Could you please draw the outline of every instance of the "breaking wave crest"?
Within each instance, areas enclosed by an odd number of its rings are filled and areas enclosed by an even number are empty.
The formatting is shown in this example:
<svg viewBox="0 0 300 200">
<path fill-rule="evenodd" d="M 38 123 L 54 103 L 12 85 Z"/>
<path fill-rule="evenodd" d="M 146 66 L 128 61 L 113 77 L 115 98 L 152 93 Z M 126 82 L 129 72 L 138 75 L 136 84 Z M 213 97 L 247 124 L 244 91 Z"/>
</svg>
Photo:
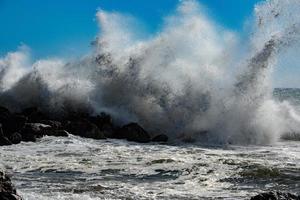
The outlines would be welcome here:
<svg viewBox="0 0 300 200">
<path fill-rule="evenodd" d="M 268 0 L 256 6 L 251 33 L 247 39 L 242 39 L 235 33 L 222 27 L 212 21 L 200 4 L 192 0 L 185 0 L 180 3 L 175 13 L 166 18 L 162 30 L 150 38 L 140 38 L 133 18 L 118 13 L 99 10 L 97 16 L 101 29 L 100 33 L 93 45 L 93 51 L 79 60 L 48 59 L 31 62 L 27 47 L 21 47 L 18 51 L 10 53 L 0 59 L 0 104 L 16 110 L 31 106 L 37 106 L 54 115 L 61 115 L 70 111 L 87 111 L 93 114 L 104 112 L 110 113 L 118 123 L 137 121 L 150 131 L 167 133 L 170 137 L 207 142 L 246 144 L 261 144 L 273 142 L 288 132 L 296 134 L 300 131 L 300 114 L 287 102 L 278 102 L 272 98 L 272 72 L 282 52 L 299 47 L 300 15 L 300 2 L 296 0 Z"/>
</svg>

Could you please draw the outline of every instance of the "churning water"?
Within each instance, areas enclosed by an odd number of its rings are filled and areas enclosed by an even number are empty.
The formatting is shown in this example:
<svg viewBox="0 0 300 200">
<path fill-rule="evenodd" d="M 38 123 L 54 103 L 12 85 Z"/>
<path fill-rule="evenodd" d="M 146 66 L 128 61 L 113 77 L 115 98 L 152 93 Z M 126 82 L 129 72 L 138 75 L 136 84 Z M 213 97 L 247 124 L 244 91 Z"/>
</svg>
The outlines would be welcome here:
<svg viewBox="0 0 300 200">
<path fill-rule="evenodd" d="M 276 190 L 300 193 L 300 142 L 280 142 L 267 146 L 252 146 L 204 147 L 196 144 L 192 145 L 182 144 L 166 145 L 129 143 L 125 141 L 116 140 L 98 141 L 71 136 L 67 138 L 46 137 L 35 143 L 24 143 L 12 146 L 1 147 L 0 152 L 1 162 L 8 171 L 13 174 L 13 180 L 19 192 L 26 200 L 91 199 L 229 199 L 246 199 L 262 191 Z"/>
<path fill-rule="evenodd" d="M 0 148 L 1 164 L 14 175 L 13 179 L 22 195 L 27 199 L 182 199 L 216 198 L 242 199 L 263 190 L 276 189 L 300 193 L 300 144 L 296 140 L 300 138 L 299 89 L 276 89 L 273 96 L 272 74 L 280 62 L 280 67 L 284 67 L 286 54 L 296 51 L 300 46 L 300 0 L 266 0 L 255 7 L 253 24 L 248 27 L 250 34 L 246 37 L 225 29 L 211 20 L 203 7 L 193 0 L 181 1 L 174 14 L 165 18 L 165 22 L 160 32 L 148 37 L 141 37 L 136 21 L 131 17 L 99 10 L 97 16 L 102 31 L 93 43 L 93 51 L 79 60 L 49 59 L 32 62 L 25 46 L 18 51 L 9 53 L 0 60 L 0 104 L 15 110 L 30 106 L 38 106 L 46 112 L 55 115 L 62 115 L 70 110 L 85 110 L 93 114 L 105 111 L 112 115 L 115 121 L 120 124 L 135 120 L 152 133 L 167 133 L 171 139 L 170 145 L 138 144 L 112 140 L 97 141 L 72 136 L 65 138 L 44 137 L 36 143 L 26 143 Z M 180 139 L 197 141 L 193 145 L 180 143 Z M 292 141 L 281 141 L 281 137 Z"/>
</svg>

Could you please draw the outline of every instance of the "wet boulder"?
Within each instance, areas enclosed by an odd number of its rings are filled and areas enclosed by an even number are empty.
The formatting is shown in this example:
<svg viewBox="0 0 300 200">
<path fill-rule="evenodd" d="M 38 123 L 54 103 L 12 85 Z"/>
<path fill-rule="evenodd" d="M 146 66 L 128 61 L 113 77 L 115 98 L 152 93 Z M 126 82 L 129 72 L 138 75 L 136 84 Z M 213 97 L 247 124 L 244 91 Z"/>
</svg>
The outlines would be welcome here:
<svg viewBox="0 0 300 200">
<path fill-rule="evenodd" d="M 4 172 L 0 171 L 0 199 L 3 200 L 21 200 L 23 199 L 19 196 L 17 194 L 16 190 L 11 181 L 9 177 Z"/>
<path fill-rule="evenodd" d="M 34 113 L 38 112 L 38 108 L 36 107 L 26 107 L 28 108 L 24 108 L 21 113 L 24 115 L 29 116 L 33 114 Z"/>
<path fill-rule="evenodd" d="M 13 144 L 17 144 L 21 142 L 22 140 L 22 135 L 20 133 L 16 132 L 11 134 L 10 134 L 8 138 L 11 142 Z"/>
<path fill-rule="evenodd" d="M 37 137 L 36 136 L 33 132 L 30 132 L 30 128 L 27 128 L 27 127 L 23 129 L 22 128 L 21 133 L 22 141 L 29 142 L 35 142 Z"/>
<path fill-rule="evenodd" d="M 3 107 L 0 106 L 0 122 L 2 125 L 2 127 L 3 133 L 5 137 L 9 137 L 12 133 L 16 132 L 22 128 L 23 128 L 24 124 L 26 123 L 27 119 L 26 117 L 21 115 L 11 114 L 9 110 L 7 108 Z"/>
<path fill-rule="evenodd" d="M 27 117 L 28 118 L 28 122 L 34 123 L 38 122 L 42 120 L 48 119 L 48 118 L 39 108 L 35 107 L 28 107 L 30 108 L 26 108 L 20 113 L 23 115 Z"/>
<path fill-rule="evenodd" d="M 70 134 L 65 130 L 56 130 L 54 133 L 56 134 L 54 136 L 66 137 Z"/>
<path fill-rule="evenodd" d="M 12 184 L 11 180 L 10 179 L 7 174 L 1 171 L 0 172 L 0 192 L 3 192 L 16 193 L 16 191 Z"/>
<path fill-rule="evenodd" d="M 251 200 L 300 200 L 300 196 L 296 196 L 296 195 L 290 193 L 274 192 L 269 192 L 267 193 L 263 193 L 255 196 L 250 199 Z"/>
<path fill-rule="evenodd" d="M 113 138 L 113 136 L 115 129 L 112 125 L 107 124 L 103 126 L 100 130 L 104 135 L 105 137 L 109 138 Z"/>
<path fill-rule="evenodd" d="M 152 141 L 155 142 L 167 142 L 168 140 L 168 136 L 164 134 L 160 134 L 152 138 Z"/>
<path fill-rule="evenodd" d="M 8 118 L 9 118 L 11 114 L 9 110 L 7 108 L 0 106 L 0 123 L 4 123 L 2 122 L 4 121 Z"/>
<path fill-rule="evenodd" d="M 7 137 L 4 136 L 2 129 L 2 124 L 0 124 L 0 146 L 9 145 L 11 145 L 12 144 Z"/>
<path fill-rule="evenodd" d="M 11 141 L 8 141 L 10 140 L 6 137 L 1 137 L 0 135 L 0 146 L 12 145 Z"/>
<path fill-rule="evenodd" d="M 112 124 L 112 120 L 111 116 L 107 114 L 102 112 L 102 113 L 99 114 L 101 115 L 94 116 L 90 116 L 89 119 L 91 122 L 95 124 L 99 127 L 101 127 L 106 124 Z"/>
<path fill-rule="evenodd" d="M 130 123 L 116 130 L 114 134 L 114 138 L 121 139 L 126 139 L 129 141 L 139 142 L 142 143 L 146 143 L 151 141 L 151 138 L 147 131 L 142 128 L 141 126 L 136 123 Z"/>
<path fill-rule="evenodd" d="M 69 133 L 66 131 L 62 129 L 56 129 L 56 128 L 61 126 L 62 125 L 57 123 L 57 124 L 53 121 L 50 121 L 52 122 L 47 124 L 55 124 L 58 125 L 53 128 L 53 127 L 49 125 L 41 123 L 26 123 L 24 128 L 21 131 L 22 140 L 25 141 L 32 141 L 32 142 L 36 141 L 36 138 L 40 138 L 47 135 L 48 136 L 68 136 Z"/>
<path fill-rule="evenodd" d="M 50 126 L 52 126 L 50 127 L 54 130 L 59 130 L 63 128 L 61 127 L 63 127 L 61 122 L 53 120 L 40 120 L 39 123 L 44 124 Z"/>
<path fill-rule="evenodd" d="M 65 129 L 64 131 L 63 126 L 61 122 L 53 120 L 40 120 L 39 123 L 34 123 L 37 127 L 39 129 L 37 135 L 40 137 L 47 135 L 48 136 L 55 136 L 59 137 L 59 136 L 63 137 L 67 137 L 69 134 Z"/>
<path fill-rule="evenodd" d="M 51 126 L 39 123 L 26 123 L 24 127 L 20 132 L 20 133 L 22 136 L 22 140 L 25 141 L 30 142 L 28 141 L 35 142 L 37 137 L 38 138 L 39 138 L 45 135 L 44 131 L 52 129 L 51 128 Z"/>
<path fill-rule="evenodd" d="M 96 125 L 87 120 L 83 119 L 79 120 L 73 121 L 68 122 L 65 126 L 65 130 L 69 132 L 71 134 L 87 138 L 98 139 L 104 139 L 106 138 Z"/>
<path fill-rule="evenodd" d="M 19 196 L 15 194 L 13 194 L 6 192 L 0 192 L 0 199 L 3 200 L 21 200 L 23 199 Z"/>
<path fill-rule="evenodd" d="M 62 137 L 66 137 L 70 134 L 66 131 L 64 130 L 54 130 L 50 129 L 52 130 L 45 130 L 43 134 L 49 136 Z"/>
<path fill-rule="evenodd" d="M 298 132 L 286 132 L 288 133 L 284 133 L 281 137 L 281 139 L 285 140 L 300 141 L 300 133 Z"/>
<path fill-rule="evenodd" d="M 11 114 L 3 123 L 3 131 L 5 136 L 9 137 L 12 133 L 17 132 L 23 128 L 28 119 L 25 116 L 21 115 Z"/>
<path fill-rule="evenodd" d="M 108 138 L 112 138 L 115 128 L 114 128 L 111 116 L 105 113 L 101 113 L 100 115 L 95 116 L 91 116 L 87 119 L 91 122 L 96 125 L 99 129 L 104 135 L 104 136 Z"/>
</svg>

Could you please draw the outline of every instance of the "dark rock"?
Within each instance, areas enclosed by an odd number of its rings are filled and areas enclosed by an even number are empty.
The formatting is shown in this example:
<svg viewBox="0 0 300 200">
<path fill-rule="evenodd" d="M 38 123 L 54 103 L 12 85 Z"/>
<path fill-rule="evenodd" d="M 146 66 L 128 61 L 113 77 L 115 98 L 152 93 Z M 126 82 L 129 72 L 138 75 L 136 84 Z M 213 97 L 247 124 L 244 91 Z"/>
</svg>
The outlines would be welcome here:
<svg viewBox="0 0 300 200">
<path fill-rule="evenodd" d="M 139 142 L 142 143 L 146 143 L 151 141 L 151 137 L 150 136 L 141 126 L 136 123 L 130 123 L 118 129 L 114 134 L 114 138 L 121 139 L 126 139 L 129 141 Z"/>
<path fill-rule="evenodd" d="M 28 122 L 35 123 L 39 122 L 39 121 L 48 119 L 48 117 L 41 111 L 36 107 L 30 107 L 25 109 L 20 113 L 23 115 L 27 117 L 28 117 Z"/>
<path fill-rule="evenodd" d="M 5 108 L 0 106 L 0 123 L 2 124 L 2 128 L 4 135 L 4 136 L 9 137 L 10 135 L 11 134 L 18 131 L 19 130 L 23 127 L 27 120 L 28 119 L 24 116 L 19 115 L 11 114 L 8 109 Z"/>
<path fill-rule="evenodd" d="M 37 135 L 33 135 L 35 134 L 29 131 L 31 130 L 27 128 L 25 128 L 21 130 L 22 141 L 29 142 L 35 142 L 37 137 L 35 136 Z"/>
<path fill-rule="evenodd" d="M 39 123 L 51 126 L 53 130 L 57 130 L 62 129 L 62 123 L 58 121 L 50 120 L 40 120 Z"/>
<path fill-rule="evenodd" d="M 159 134 L 161 135 L 158 135 L 153 138 L 152 139 L 153 142 L 167 142 L 168 140 L 168 136 L 164 134 Z"/>
<path fill-rule="evenodd" d="M 99 129 L 96 125 L 87 120 L 83 119 L 75 121 L 73 121 L 68 123 L 65 127 L 66 130 L 72 134 L 87 138 L 100 139 L 105 139 L 105 137 L 104 135 Z"/>
<path fill-rule="evenodd" d="M 103 133 L 105 137 L 109 138 L 113 138 L 114 132 L 115 130 L 114 126 L 108 124 L 106 125 L 105 125 L 100 129 L 102 133 Z"/>
<path fill-rule="evenodd" d="M 26 123 L 24 127 L 20 132 L 20 133 L 22 136 L 22 140 L 26 142 L 35 142 L 37 137 L 41 137 L 44 135 L 41 132 L 42 128 L 41 130 L 42 125 L 41 124 L 33 123 Z M 47 126 L 49 125 L 45 125 L 43 126 Z"/>
<path fill-rule="evenodd" d="M 26 123 L 24 128 L 21 131 L 21 133 L 23 141 L 32 141 L 32 142 L 36 141 L 36 138 L 38 138 L 42 137 L 46 135 L 46 131 L 51 130 L 52 130 L 52 127 L 48 125 L 39 123 Z"/>
<path fill-rule="evenodd" d="M 107 114 L 102 112 L 100 115 L 89 117 L 89 119 L 92 123 L 96 124 L 100 129 L 103 125 L 108 124 L 112 124 L 112 120 L 111 116 Z"/>
<path fill-rule="evenodd" d="M 10 116 L 11 114 L 9 110 L 7 108 L 0 106 L 0 123 L 2 123 L 7 120 Z"/>
<path fill-rule="evenodd" d="M 34 113 L 38 112 L 38 108 L 36 107 L 29 107 L 24 109 L 23 109 L 21 113 L 26 116 L 29 116 Z"/>
<path fill-rule="evenodd" d="M 7 137 L 4 136 L 2 129 L 2 124 L 0 124 L 0 146 L 9 145 L 11 145 L 12 144 Z"/>
<path fill-rule="evenodd" d="M 68 108 L 64 107 L 66 113 L 65 114 L 63 118 L 66 120 L 71 121 L 78 121 L 84 119 L 88 119 L 90 115 L 88 114 L 90 113 L 86 111 L 89 109 L 81 109 L 74 111 L 74 109 L 72 108 Z"/>
<path fill-rule="evenodd" d="M 56 130 L 55 133 L 54 137 L 55 136 L 67 137 L 69 134 L 67 131 L 64 130 Z"/>
<path fill-rule="evenodd" d="M 50 136 L 63 137 L 67 137 L 69 134 L 67 131 L 63 130 L 45 130 L 44 133 L 44 135 Z"/>
<path fill-rule="evenodd" d="M 23 128 L 28 119 L 26 116 L 18 115 L 13 115 L 11 118 L 11 123 L 14 123 L 15 127 L 13 130 L 13 131 L 17 131 Z"/>
<path fill-rule="evenodd" d="M 11 145 L 12 145 L 12 144 L 7 137 L 0 137 L 0 146 Z"/>
<path fill-rule="evenodd" d="M 296 195 L 290 193 L 274 192 L 269 192 L 267 193 L 263 193 L 258 195 L 251 198 L 250 200 L 300 200 L 300 196 L 296 196 Z"/>
<path fill-rule="evenodd" d="M 38 123 L 26 123 L 24 127 L 20 132 L 23 141 L 27 141 L 35 142 L 36 140 L 36 138 L 38 138 L 42 137 L 46 135 L 53 136 L 65 136 L 66 134 L 52 128 L 52 126 L 46 124 Z"/>
<path fill-rule="evenodd" d="M 286 132 L 288 133 L 284 133 L 281 137 L 281 139 L 285 140 L 300 141 L 300 133 L 298 132 Z"/>
<path fill-rule="evenodd" d="M 26 122 L 27 122 L 27 117 L 26 117 L 22 115 L 18 115 L 12 114 L 14 115 L 10 115 L 3 123 L 3 127 L 4 135 L 8 137 L 12 134 L 12 133 L 17 132 L 24 127 Z"/>
<path fill-rule="evenodd" d="M 22 200 L 22 198 L 20 196 L 13 194 L 5 192 L 0 192 L 0 199 L 3 200 Z"/>
<path fill-rule="evenodd" d="M 7 192 L 11 193 L 16 194 L 16 190 L 13 186 L 11 181 L 7 174 L 1 171 L 0 172 L 0 192 Z"/>
<path fill-rule="evenodd" d="M 23 199 L 21 197 L 17 195 L 16 190 L 13 185 L 10 179 L 5 173 L 0 171 L 0 199 L 3 200 L 19 200 Z"/>
<path fill-rule="evenodd" d="M 20 133 L 16 132 L 14 133 L 13 133 L 9 136 L 9 140 L 14 144 L 17 144 L 21 142 L 22 140 L 22 135 Z"/>
<path fill-rule="evenodd" d="M 100 114 L 100 115 L 89 117 L 88 120 L 97 126 L 102 133 L 103 133 L 105 137 L 110 138 L 112 138 L 114 133 L 115 129 L 113 125 L 111 116 L 107 114 L 103 113 Z"/>
<path fill-rule="evenodd" d="M 3 137 L 4 137 L 3 132 L 3 124 L 6 123 L 9 118 L 10 118 L 11 114 L 7 108 L 0 106 L 0 119 L 1 129 L 1 133 L 0 133 L 2 136 Z"/>
<path fill-rule="evenodd" d="M 184 133 L 182 133 L 178 135 L 177 138 L 182 141 L 188 143 L 193 143 L 197 140 L 193 137 L 193 135 L 188 134 Z"/>
</svg>

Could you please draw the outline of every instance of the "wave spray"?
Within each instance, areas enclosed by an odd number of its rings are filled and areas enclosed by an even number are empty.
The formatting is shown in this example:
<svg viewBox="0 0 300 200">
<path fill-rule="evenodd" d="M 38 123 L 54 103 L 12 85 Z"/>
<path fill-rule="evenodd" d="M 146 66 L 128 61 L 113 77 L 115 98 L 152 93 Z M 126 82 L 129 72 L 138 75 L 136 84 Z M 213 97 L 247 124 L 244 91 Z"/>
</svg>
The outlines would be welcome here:
<svg viewBox="0 0 300 200">
<path fill-rule="evenodd" d="M 300 15 L 300 2 L 296 0 L 268 0 L 256 6 L 251 32 L 245 40 L 235 33 L 213 22 L 200 4 L 192 0 L 180 1 L 176 13 L 167 17 L 161 30 L 153 36 L 146 38 L 140 37 L 134 18 L 117 13 L 98 10 L 97 17 L 102 30 L 93 45 L 93 51 L 79 60 L 50 59 L 31 62 L 27 47 L 22 47 L 16 52 L 9 53 L 0 60 L 0 103 L 16 110 L 31 106 L 36 106 L 53 115 L 61 115 L 69 111 L 87 111 L 93 114 L 104 112 L 111 114 L 118 123 L 137 122 L 153 133 L 167 133 L 170 137 L 188 140 L 195 139 L 205 142 L 243 144 L 263 144 L 275 141 L 286 133 L 297 133 L 300 129 L 300 114 L 287 102 L 278 102 L 272 98 L 272 72 L 282 52 L 291 51 L 299 47 Z"/>
</svg>

